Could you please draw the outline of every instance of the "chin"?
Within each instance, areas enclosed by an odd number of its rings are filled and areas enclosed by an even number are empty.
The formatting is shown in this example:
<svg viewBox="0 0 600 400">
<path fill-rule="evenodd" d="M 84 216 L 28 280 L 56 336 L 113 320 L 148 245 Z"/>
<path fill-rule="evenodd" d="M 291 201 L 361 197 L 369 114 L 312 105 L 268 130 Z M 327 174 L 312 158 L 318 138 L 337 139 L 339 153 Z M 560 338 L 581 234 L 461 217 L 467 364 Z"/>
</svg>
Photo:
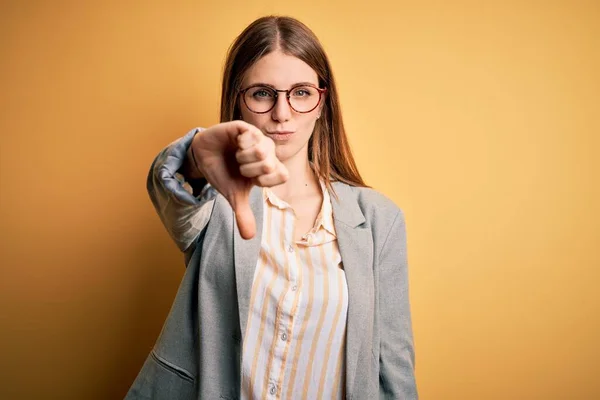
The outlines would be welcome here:
<svg viewBox="0 0 600 400">
<path fill-rule="evenodd" d="M 287 160 L 293 156 L 294 152 L 290 149 L 286 147 L 289 147 L 285 144 L 277 144 L 276 147 L 276 155 L 279 160 L 279 161 L 283 162 Z"/>
<path fill-rule="evenodd" d="M 295 157 L 304 157 L 308 158 L 308 145 L 298 147 L 297 144 L 291 143 L 285 143 L 283 144 L 276 144 L 276 155 L 280 162 L 284 162 L 291 159 Z"/>
</svg>

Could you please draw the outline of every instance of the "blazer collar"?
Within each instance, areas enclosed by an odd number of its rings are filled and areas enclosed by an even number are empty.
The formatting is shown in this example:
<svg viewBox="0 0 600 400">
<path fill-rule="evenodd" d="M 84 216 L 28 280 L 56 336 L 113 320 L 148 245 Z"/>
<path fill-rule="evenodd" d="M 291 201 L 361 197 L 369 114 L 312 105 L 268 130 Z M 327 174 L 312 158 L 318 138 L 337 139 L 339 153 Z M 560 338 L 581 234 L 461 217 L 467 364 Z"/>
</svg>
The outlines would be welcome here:
<svg viewBox="0 0 600 400">
<path fill-rule="evenodd" d="M 331 182 L 335 193 L 330 193 L 334 216 L 334 220 L 341 222 L 353 228 L 354 228 L 365 222 L 365 218 L 352 192 L 352 188 L 347 184 L 340 182 Z"/>
</svg>

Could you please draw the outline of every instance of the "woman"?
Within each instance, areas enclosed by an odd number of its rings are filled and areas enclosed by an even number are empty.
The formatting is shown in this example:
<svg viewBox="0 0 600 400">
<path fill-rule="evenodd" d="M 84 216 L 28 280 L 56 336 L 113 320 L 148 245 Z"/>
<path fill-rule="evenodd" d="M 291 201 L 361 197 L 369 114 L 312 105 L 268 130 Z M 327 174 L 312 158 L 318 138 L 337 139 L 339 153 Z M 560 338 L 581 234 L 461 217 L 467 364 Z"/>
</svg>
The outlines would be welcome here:
<svg viewBox="0 0 600 400">
<path fill-rule="evenodd" d="M 265 17 L 250 24 L 233 43 L 227 58 L 222 87 L 221 123 L 205 130 L 195 129 L 163 150 L 156 159 L 149 174 L 148 187 L 151 198 L 168 231 L 186 255 L 187 270 L 158 341 L 129 392 L 127 399 L 342 399 L 416 399 L 413 343 L 409 304 L 404 219 L 399 208 L 382 195 L 364 185 L 353 159 L 343 126 L 336 87 L 328 60 L 315 35 L 298 20 L 282 17 Z"/>
</svg>

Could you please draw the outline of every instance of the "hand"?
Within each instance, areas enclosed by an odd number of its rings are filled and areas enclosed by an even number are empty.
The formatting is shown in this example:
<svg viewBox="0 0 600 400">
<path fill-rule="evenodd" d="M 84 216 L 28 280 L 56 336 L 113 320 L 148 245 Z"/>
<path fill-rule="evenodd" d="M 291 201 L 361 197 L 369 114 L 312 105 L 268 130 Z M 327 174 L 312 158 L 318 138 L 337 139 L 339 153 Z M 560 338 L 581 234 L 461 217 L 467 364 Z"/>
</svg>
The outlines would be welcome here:
<svg viewBox="0 0 600 400">
<path fill-rule="evenodd" d="M 240 121 L 232 121 L 219 124 L 196 134 L 188 151 L 188 158 L 192 152 L 198 169 L 211 185 L 227 199 L 236 214 L 236 219 L 240 234 L 245 239 L 253 238 L 256 232 L 256 222 L 249 204 L 249 197 L 250 191 L 254 185 L 265 187 L 275 186 L 286 182 L 288 178 L 287 168 L 278 160 L 275 154 L 275 145 L 273 141 L 253 125 Z"/>
</svg>

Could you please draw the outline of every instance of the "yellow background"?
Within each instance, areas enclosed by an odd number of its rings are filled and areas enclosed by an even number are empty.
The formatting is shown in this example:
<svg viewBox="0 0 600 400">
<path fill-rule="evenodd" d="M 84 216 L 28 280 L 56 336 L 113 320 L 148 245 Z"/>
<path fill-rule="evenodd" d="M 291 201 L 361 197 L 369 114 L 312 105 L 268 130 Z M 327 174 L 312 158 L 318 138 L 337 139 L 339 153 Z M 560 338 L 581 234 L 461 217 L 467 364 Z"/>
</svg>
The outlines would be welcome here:
<svg viewBox="0 0 600 400">
<path fill-rule="evenodd" d="M 0 212 L 1 223 L 0 330 L 0 399 L 122 399 L 154 342 L 169 309 L 184 269 L 182 258 L 163 229 L 145 192 L 145 177 L 151 161 L 163 146 L 195 127 L 217 123 L 221 70 L 227 46 L 250 21 L 266 13 L 281 13 L 298 17 L 314 30 L 328 51 L 339 83 L 345 120 L 358 163 L 368 183 L 394 199 L 407 216 L 411 292 L 417 355 L 417 376 L 421 399 L 600 399 L 600 303 L 598 289 L 600 281 L 600 160 L 600 4 L 596 1 L 391 1 L 341 2 L 301 1 L 165 2 L 2 1 L 0 11 Z"/>
</svg>

